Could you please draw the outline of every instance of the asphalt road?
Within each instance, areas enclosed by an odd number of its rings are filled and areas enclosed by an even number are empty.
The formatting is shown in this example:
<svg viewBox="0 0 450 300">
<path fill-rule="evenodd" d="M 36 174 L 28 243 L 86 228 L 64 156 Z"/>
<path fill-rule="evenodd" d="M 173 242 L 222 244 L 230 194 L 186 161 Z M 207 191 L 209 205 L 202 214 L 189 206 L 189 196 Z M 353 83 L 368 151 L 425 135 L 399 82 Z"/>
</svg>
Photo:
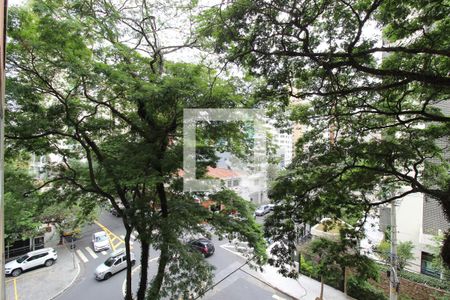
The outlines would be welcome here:
<svg viewBox="0 0 450 300">
<path fill-rule="evenodd" d="M 61 300 L 76 300 L 83 299 L 110 300 L 123 299 L 123 289 L 126 275 L 125 271 L 116 274 L 106 281 L 97 281 L 94 277 L 95 268 L 107 259 L 112 250 L 103 252 L 93 253 L 91 239 L 92 233 L 106 229 L 111 232 L 113 248 L 124 248 L 123 239 L 125 232 L 121 219 L 106 212 L 101 215 L 98 223 L 86 227 L 83 231 L 81 238 L 76 241 L 76 249 L 73 254 L 78 256 L 82 266 L 80 275 L 71 288 L 56 299 Z M 289 297 L 278 292 L 259 279 L 243 271 L 239 268 L 245 264 L 245 260 L 227 240 L 220 241 L 214 238 L 213 240 L 216 250 L 214 255 L 205 259 L 215 267 L 214 274 L 214 287 L 201 299 L 216 300 L 243 300 L 256 299 L 260 300 L 269 299 L 290 299 Z M 133 287 L 137 289 L 139 274 L 140 247 L 138 240 L 132 244 L 137 263 L 133 270 Z M 150 251 L 150 257 L 149 276 L 153 275 L 157 266 L 157 255 L 156 251 Z M 262 222 L 260 217 L 257 222 Z"/>
</svg>

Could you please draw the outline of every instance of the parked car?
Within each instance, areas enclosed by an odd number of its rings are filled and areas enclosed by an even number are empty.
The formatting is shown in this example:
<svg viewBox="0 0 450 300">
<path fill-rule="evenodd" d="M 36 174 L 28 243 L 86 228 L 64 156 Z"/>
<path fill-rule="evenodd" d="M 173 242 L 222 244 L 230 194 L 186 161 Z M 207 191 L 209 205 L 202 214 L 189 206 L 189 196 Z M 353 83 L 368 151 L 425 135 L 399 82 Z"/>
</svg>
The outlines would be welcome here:
<svg viewBox="0 0 450 300">
<path fill-rule="evenodd" d="M 95 278 L 98 280 L 105 280 L 109 279 L 113 275 L 121 271 L 127 267 L 126 253 L 124 247 L 113 252 L 107 260 L 96 268 L 95 273 Z M 132 266 L 136 263 L 135 257 L 132 252 L 130 257 L 131 261 Z"/>
<path fill-rule="evenodd" d="M 106 250 L 110 249 L 110 242 L 106 232 L 102 231 L 94 233 L 93 232 L 92 239 L 92 240 L 94 251 L 98 252 L 99 251 Z"/>
<path fill-rule="evenodd" d="M 214 254 L 215 250 L 215 248 L 213 244 L 209 239 L 204 238 L 200 238 L 198 239 L 192 240 L 188 243 L 193 250 L 198 251 L 204 255 L 204 257 L 208 257 Z"/>
<path fill-rule="evenodd" d="M 51 248 L 46 248 L 38 250 L 31 251 L 15 260 L 9 262 L 5 264 L 5 275 L 11 275 L 15 277 L 20 275 L 24 271 L 37 267 L 42 266 L 48 266 L 46 267 L 52 266 L 57 259 L 57 254 L 55 249 Z"/>
<path fill-rule="evenodd" d="M 269 205 L 263 205 L 261 206 L 255 210 L 255 215 L 258 216 L 263 216 L 270 212 L 271 210 Z"/>
</svg>

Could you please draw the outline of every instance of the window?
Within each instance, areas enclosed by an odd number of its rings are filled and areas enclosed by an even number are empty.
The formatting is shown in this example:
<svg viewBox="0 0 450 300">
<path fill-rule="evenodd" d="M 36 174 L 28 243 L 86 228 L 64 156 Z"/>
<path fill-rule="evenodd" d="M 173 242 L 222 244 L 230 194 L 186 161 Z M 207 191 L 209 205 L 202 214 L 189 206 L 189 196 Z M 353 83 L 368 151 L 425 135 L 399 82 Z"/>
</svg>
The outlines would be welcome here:
<svg viewBox="0 0 450 300">
<path fill-rule="evenodd" d="M 101 236 L 96 236 L 95 238 L 95 242 L 99 242 L 107 240 L 107 239 L 106 235 L 99 235 Z"/>
<path fill-rule="evenodd" d="M 115 258 L 111 257 L 107 259 L 104 263 L 105 265 L 109 267 L 112 266 L 115 260 Z"/>
<path fill-rule="evenodd" d="M 434 258 L 434 256 L 426 252 L 422 252 L 421 255 L 421 273 L 424 274 L 435 277 L 439 277 L 440 275 L 439 271 L 433 268 L 433 266 L 432 262 Z"/>
<path fill-rule="evenodd" d="M 227 182 L 227 187 L 232 187 L 232 182 L 233 181 L 229 180 Z"/>
<path fill-rule="evenodd" d="M 122 261 L 124 259 L 120 258 L 113 264 L 115 265 L 119 265 Z"/>
<path fill-rule="evenodd" d="M 232 184 L 234 185 L 232 186 L 238 186 L 239 184 L 239 179 L 234 179 Z"/>
<path fill-rule="evenodd" d="M 27 255 L 25 255 L 21 257 L 16 260 L 18 263 L 22 263 L 24 261 L 28 258 L 30 257 Z"/>
<path fill-rule="evenodd" d="M 37 255 L 36 258 L 37 260 L 37 258 L 41 258 L 47 256 L 48 254 L 46 251 L 45 253 Z"/>
<path fill-rule="evenodd" d="M 38 255 L 36 255 L 31 257 L 26 261 L 29 262 L 33 261 L 39 258 L 41 256 Z"/>
</svg>

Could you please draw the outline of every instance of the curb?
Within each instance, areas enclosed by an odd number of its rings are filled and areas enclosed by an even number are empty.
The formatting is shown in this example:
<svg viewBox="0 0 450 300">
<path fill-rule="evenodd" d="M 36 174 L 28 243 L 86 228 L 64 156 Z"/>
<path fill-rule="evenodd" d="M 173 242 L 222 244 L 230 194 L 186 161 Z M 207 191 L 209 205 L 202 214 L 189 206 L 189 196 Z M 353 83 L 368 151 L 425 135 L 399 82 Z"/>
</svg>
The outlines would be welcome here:
<svg viewBox="0 0 450 300">
<path fill-rule="evenodd" d="M 53 300 L 55 299 L 62 294 L 72 286 L 73 284 L 78 278 L 80 274 L 81 266 L 80 268 L 80 263 L 78 257 L 75 256 L 76 260 L 77 269 L 77 273 L 76 274 L 70 283 L 65 287 L 61 290 L 55 295 L 50 298 L 49 299 L 49 300 Z"/>
<path fill-rule="evenodd" d="M 242 269 L 240 270 L 263 284 L 268 286 L 282 294 L 294 300 L 299 300 L 300 298 L 295 297 L 288 293 L 275 286 L 261 278 L 259 278 L 255 275 L 245 270 Z M 303 296 L 302 296 L 303 298 L 306 294 Z"/>
</svg>

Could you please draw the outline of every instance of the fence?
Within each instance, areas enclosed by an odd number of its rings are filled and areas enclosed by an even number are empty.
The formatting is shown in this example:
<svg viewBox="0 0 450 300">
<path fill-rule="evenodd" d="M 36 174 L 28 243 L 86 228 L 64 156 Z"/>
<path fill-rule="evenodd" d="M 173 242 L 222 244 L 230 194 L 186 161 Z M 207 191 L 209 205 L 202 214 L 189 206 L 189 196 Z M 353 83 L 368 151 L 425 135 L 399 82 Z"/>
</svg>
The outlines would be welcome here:
<svg viewBox="0 0 450 300">
<path fill-rule="evenodd" d="M 5 248 L 5 259 L 8 260 L 25 254 L 28 252 L 44 248 L 44 236 L 38 236 L 38 237 L 27 239 L 29 240 L 16 241 L 11 245 L 7 245 Z"/>
</svg>

